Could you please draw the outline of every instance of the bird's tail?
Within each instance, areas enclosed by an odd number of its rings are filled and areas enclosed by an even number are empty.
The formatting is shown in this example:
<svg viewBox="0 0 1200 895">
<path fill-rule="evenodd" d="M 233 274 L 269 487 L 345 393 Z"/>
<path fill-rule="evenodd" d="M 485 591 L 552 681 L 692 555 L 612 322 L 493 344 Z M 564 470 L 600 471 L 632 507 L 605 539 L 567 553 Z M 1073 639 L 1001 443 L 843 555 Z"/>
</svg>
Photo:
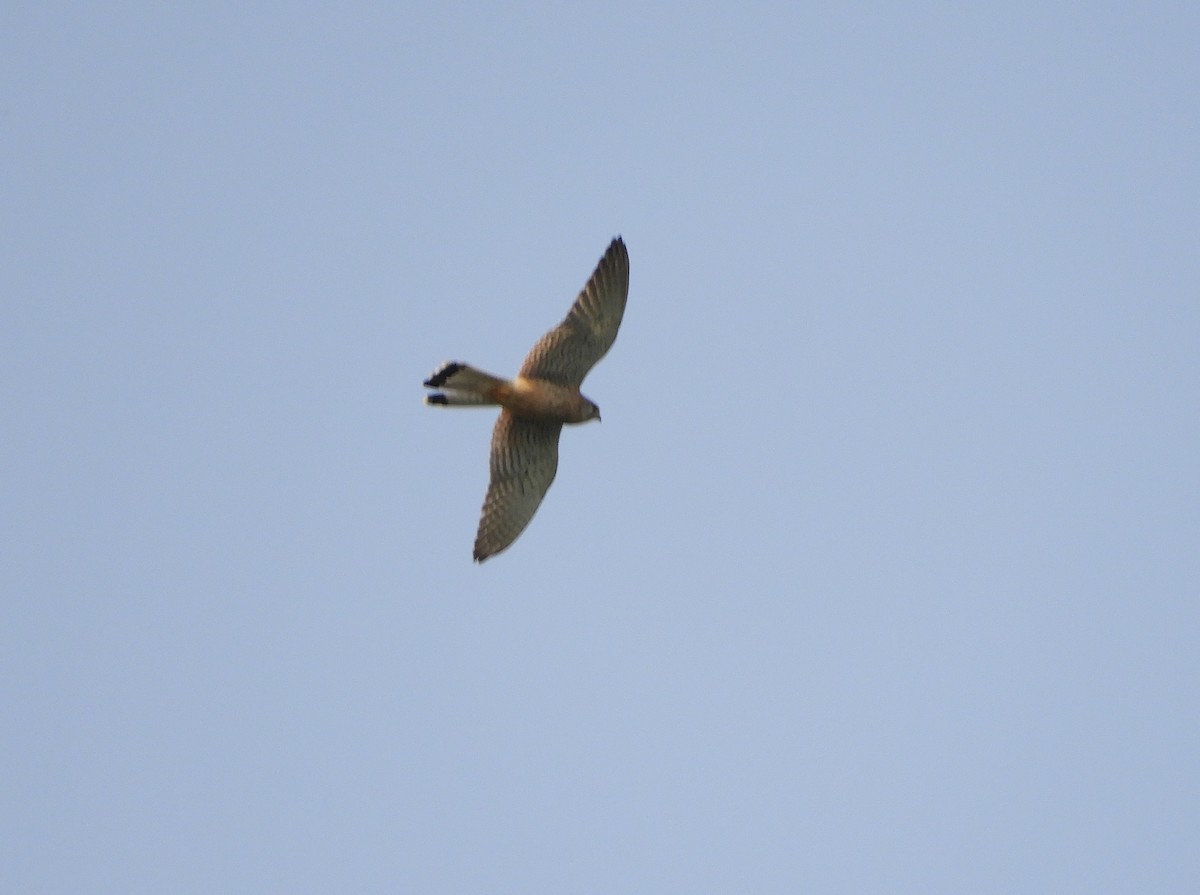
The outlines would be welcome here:
<svg viewBox="0 0 1200 895">
<path fill-rule="evenodd" d="M 426 396 L 426 403 L 431 405 L 452 406 L 485 406 L 498 404 L 497 390 L 506 385 L 507 381 L 462 363 L 456 362 L 447 362 L 423 383 L 428 388 L 441 390 Z"/>
</svg>

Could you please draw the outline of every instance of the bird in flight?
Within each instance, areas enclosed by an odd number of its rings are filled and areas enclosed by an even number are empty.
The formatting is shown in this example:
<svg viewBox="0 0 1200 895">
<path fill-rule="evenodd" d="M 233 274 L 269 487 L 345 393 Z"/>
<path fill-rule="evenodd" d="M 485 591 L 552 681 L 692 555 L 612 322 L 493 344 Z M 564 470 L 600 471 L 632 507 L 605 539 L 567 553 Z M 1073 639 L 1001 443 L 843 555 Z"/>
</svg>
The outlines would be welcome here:
<svg viewBox="0 0 1200 895">
<path fill-rule="evenodd" d="M 624 243 L 619 236 L 612 241 L 564 320 L 535 343 L 515 378 L 506 380 L 460 362 L 446 362 L 423 385 L 436 391 L 426 396 L 426 404 L 438 406 L 500 406 L 502 410 L 493 431 L 490 454 L 490 480 L 472 554 L 478 563 L 509 547 L 529 524 L 554 479 L 557 469 L 559 436 L 564 423 L 575 424 L 601 418 L 598 406 L 579 392 L 585 376 L 610 348 L 616 337 L 626 305 L 629 279 L 629 258 Z"/>
</svg>

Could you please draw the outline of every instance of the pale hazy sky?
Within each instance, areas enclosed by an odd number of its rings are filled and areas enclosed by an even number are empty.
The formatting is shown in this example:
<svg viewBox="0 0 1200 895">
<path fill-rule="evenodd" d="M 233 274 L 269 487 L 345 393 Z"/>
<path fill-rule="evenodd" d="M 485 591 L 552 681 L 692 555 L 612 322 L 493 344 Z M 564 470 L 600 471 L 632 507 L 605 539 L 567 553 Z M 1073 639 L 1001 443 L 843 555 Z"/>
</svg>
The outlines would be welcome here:
<svg viewBox="0 0 1200 895">
<path fill-rule="evenodd" d="M 1025 893 L 1194 893 L 1200 883 L 1200 461 L 1200 8 L 1190 4 L 890 4 L 842 8 L 796 4 L 347 4 L 8 4 L 0 17 L 0 717 L 0 890 L 13 893 Z M 470 561 L 494 412 L 426 409 L 420 381 L 447 358 L 510 374 L 537 336 L 559 320 L 615 234 L 629 245 L 632 289 L 620 339 L 584 385 L 605 421 L 564 432 L 558 482 L 516 546 L 480 567 Z"/>
</svg>

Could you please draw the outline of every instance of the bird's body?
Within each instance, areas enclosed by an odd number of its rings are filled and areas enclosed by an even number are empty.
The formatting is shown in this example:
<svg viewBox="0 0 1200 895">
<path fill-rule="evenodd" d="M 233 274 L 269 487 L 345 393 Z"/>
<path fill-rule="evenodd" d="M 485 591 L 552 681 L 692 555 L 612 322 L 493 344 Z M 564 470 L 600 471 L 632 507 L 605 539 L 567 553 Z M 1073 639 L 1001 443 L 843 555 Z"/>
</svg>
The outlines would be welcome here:
<svg viewBox="0 0 1200 895">
<path fill-rule="evenodd" d="M 444 389 L 444 393 L 427 396 L 427 403 L 452 406 L 478 406 L 497 405 L 522 418 L 564 423 L 581 423 L 593 418 L 595 405 L 581 395 L 578 389 L 539 379 L 518 375 L 509 381 L 458 362 L 450 362 L 443 366 L 425 384 L 429 387 Z"/>
<path fill-rule="evenodd" d="M 423 384 L 439 391 L 426 397 L 427 404 L 445 406 L 500 406 L 502 410 L 493 432 L 490 459 L 490 481 L 474 549 L 474 560 L 481 561 L 509 546 L 527 526 L 556 475 L 559 435 L 563 424 L 576 424 L 600 418 L 599 408 L 579 392 L 584 377 L 611 347 L 621 322 L 628 294 L 629 259 L 621 237 L 614 239 L 565 319 L 536 343 L 514 379 L 504 379 L 457 361 L 445 364 Z"/>
</svg>

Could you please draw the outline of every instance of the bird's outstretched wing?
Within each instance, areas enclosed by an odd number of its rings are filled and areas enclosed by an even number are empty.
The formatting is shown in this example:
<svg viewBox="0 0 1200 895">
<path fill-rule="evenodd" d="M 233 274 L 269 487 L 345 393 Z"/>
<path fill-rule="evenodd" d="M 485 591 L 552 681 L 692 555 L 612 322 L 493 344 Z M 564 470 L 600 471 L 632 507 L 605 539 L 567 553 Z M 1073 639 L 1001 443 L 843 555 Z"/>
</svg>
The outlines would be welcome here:
<svg viewBox="0 0 1200 895">
<path fill-rule="evenodd" d="M 565 319 L 537 342 L 526 358 L 519 372 L 521 376 L 543 379 L 565 386 L 579 387 L 587 374 L 609 349 L 615 340 L 626 305 L 629 283 L 629 258 L 622 239 L 618 236 L 610 244 L 590 279 L 575 301 Z"/>
<path fill-rule="evenodd" d="M 516 417 L 507 410 L 502 410 L 493 432 L 490 455 L 490 482 L 485 499 L 474 549 L 474 558 L 478 563 L 503 550 L 513 543 L 532 519 L 555 477 L 558 459 L 558 443 L 562 424 Z"/>
</svg>

